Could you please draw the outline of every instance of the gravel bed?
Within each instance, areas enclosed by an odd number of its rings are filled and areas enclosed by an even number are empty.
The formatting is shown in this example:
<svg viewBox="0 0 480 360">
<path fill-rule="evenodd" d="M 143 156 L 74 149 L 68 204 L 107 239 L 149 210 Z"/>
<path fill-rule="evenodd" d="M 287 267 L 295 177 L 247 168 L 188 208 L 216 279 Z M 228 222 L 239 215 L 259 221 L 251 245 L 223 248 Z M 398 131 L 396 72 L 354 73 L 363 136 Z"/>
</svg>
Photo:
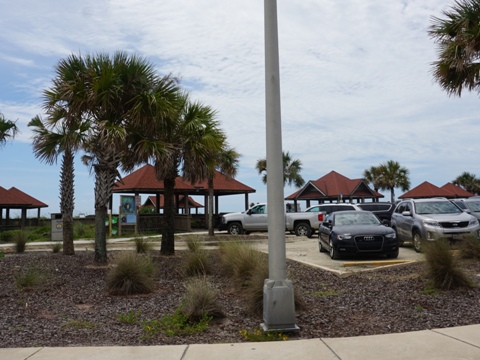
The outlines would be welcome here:
<svg viewBox="0 0 480 360">
<path fill-rule="evenodd" d="M 104 267 L 94 263 L 92 252 L 78 252 L 74 257 L 50 252 L 29 252 L 22 254 L 9 254 L 0 260 L 0 347 L 152 345 L 243 342 L 242 330 L 252 331 L 260 325 L 263 317 L 250 314 L 246 308 L 242 294 L 222 272 L 218 266 L 208 280 L 219 290 L 217 299 L 226 318 L 214 321 L 203 333 L 181 337 L 159 334 L 146 338 L 140 321 L 158 319 L 175 311 L 180 304 L 184 291 L 184 280 L 181 273 L 183 251 L 177 251 L 174 257 L 153 256 L 158 268 L 157 288 L 153 294 L 132 296 L 110 296 L 106 290 L 106 276 L 113 261 Z M 297 324 L 300 328 L 299 333 L 289 335 L 288 339 L 302 339 L 326 337 L 344 337 L 402 332 L 476 324 L 480 324 L 480 288 L 436 292 L 424 291 L 429 288 L 425 263 L 416 263 L 357 273 L 345 277 L 287 260 L 289 278 L 293 280 L 295 293 L 302 299 L 304 309 L 297 311 Z M 41 285 L 30 289 L 18 288 L 14 276 L 34 268 L 45 276 Z M 480 285 L 480 261 L 464 261 L 462 266 L 476 283 Z M 134 324 L 125 324 L 117 318 L 134 310 L 139 320 Z M 111 260 L 118 252 L 110 252 Z"/>
</svg>

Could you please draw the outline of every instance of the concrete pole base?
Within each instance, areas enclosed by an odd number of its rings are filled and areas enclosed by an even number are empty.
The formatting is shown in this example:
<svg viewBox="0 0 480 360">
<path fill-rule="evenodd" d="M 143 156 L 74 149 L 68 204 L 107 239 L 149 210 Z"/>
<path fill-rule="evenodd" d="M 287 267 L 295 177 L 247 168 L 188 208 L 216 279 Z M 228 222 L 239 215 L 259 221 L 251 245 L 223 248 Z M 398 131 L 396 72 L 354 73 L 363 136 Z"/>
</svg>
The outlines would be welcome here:
<svg viewBox="0 0 480 360">
<path fill-rule="evenodd" d="M 260 325 L 265 332 L 297 332 L 301 329 L 296 325 L 294 296 L 293 285 L 291 281 L 287 279 L 283 280 L 276 280 L 266 279 L 264 283 L 263 316 L 265 321 Z"/>
</svg>

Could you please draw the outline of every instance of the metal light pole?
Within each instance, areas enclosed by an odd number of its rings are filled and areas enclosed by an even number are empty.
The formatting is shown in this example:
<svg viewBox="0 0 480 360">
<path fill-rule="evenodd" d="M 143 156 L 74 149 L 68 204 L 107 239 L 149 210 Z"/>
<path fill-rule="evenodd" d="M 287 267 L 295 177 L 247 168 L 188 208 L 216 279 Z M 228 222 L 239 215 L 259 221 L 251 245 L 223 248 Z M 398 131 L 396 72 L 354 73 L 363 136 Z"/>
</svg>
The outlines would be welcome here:
<svg viewBox="0 0 480 360">
<path fill-rule="evenodd" d="M 284 184 L 281 121 L 279 63 L 278 42 L 277 9 L 276 0 L 264 0 L 265 24 L 265 71 L 266 93 L 266 135 L 268 175 L 267 180 L 268 228 L 269 279 L 265 279 L 264 286 L 263 313 L 264 321 L 261 325 L 264 331 L 299 331 L 295 323 L 295 313 L 294 294 L 292 282 L 286 279 L 285 213 L 284 204 Z"/>
</svg>

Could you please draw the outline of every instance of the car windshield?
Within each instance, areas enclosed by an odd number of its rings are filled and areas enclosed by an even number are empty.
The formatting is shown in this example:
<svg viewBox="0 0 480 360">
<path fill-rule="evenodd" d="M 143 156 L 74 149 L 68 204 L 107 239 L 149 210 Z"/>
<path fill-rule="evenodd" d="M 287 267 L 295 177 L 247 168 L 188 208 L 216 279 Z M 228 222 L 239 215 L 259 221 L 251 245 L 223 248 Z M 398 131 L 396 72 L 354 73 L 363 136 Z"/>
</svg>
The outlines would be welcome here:
<svg viewBox="0 0 480 360">
<path fill-rule="evenodd" d="M 465 202 L 465 203 L 472 212 L 480 212 L 480 201 L 467 201 L 469 202 Z"/>
<path fill-rule="evenodd" d="M 416 203 L 415 208 L 417 214 L 443 214 L 460 213 L 463 211 L 455 205 L 448 201 L 436 201 L 432 202 Z"/>
<path fill-rule="evenodd" d="M 335 219 L 334 223 L 336 226 L 353 225 L 380 225 L 380 222 L 377 217 L 373 214 L 368 212 L 346 213 L 341 212 L 335 215 Z"/>
</svg>

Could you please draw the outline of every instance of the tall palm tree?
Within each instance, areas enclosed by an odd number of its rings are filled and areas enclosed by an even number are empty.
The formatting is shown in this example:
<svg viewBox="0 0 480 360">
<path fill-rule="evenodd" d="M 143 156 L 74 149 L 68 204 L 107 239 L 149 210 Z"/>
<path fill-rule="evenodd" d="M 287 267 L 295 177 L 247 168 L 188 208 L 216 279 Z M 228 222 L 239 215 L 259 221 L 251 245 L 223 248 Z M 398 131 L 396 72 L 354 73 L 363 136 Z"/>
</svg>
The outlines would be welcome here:
<svg viewBox="0 0 480 360">
<path fill-rule="evenodd" d="M 289 152 L 282 152 L 283 159 L 284 179 L 284 185 L 288 184 L 291 186 L 292 184 L 297 187 L 300 187 L 304 185 L 305 181 L 300 174 L 302 167 L 302 162 L 297 159 L 293 160 Z M 259 159 L 256 164 L 256 168 L 259 174 L 263 173 L 262 180 L 265 185 L 267 182 L 267 163 L 266 159 Z"/>
<path fill-rule="evenodd" d="M 157 85 L 160 79 L 157 75 L 152 64 L 142 57 L 117 52 L 112 55 L 104 54 L 90 55 L 85 57 L 73 55 L 60 61 L 54 85 L 50 91 L 51 99 L 47 109 L 66 104 L 71 112 L 86 118 L 91 122 L 89 137 L 81 146 L 86 153 L 83 159 L 91 168 L 95 175 L 95 262 L 107 262 L 105 219 L 110 198 L 122 159 L 127 159 L 132 147 L 128 142 L 128 129 L 148 124 L 155 109 L 160 113 L 159 107 L 164 105 L 159 92 L 162 87 Z"/>
<path fill-rule="evenodd" d="M 457 0 L 451 8 L 443 12 L 444 18 L 433 17 L 429 32 L 430 37 L 434 39 L 438 46 L 438 60 L 433 63 L 433 74 L 435 79 L 448 94 L 461 96 L 463 89 L 480 91 L 479 83 L 480 73 L 480 64 L 478 60 L 480 56 L 480 0 Z"/>
<path fill-rule="evenodd" d="M 381 170 L 380 166 L 372 166 L 368 169 L 364 170 L 363 176 L 368 183 L 372 184 L 372 185 L 377 193 L 380 188 L 381 188 L 382 176 Z"/>
<path fill-rule="evenodd" d="M 34 135 L 33 142 L 33 150 L 36 157 L 48 164 L 52 164 L 56 163 L 59 155 L 63 153 L 61 168 L 60 191 L 60 209 L 62 214 L 63 226 L 63 255 L 74 255 L 73 213 L 74 207 L 74 154 L 84 141 L 89 128 L 89 122 L 70 122 L 62 121 L 54 116 L 43 122 L 38 115 L 29 122 L 28 126 L 33 128 Z"/>
<path fill-rule="evenodd" d="M 18 126 L 17 128 L 16 122 L 6 119 L 2 113 L 0 113 L 0 147 L 6 144 L 7 140 L 10 138 L 14 138 L 18 131 Z"/>
<path fill-rule="evenodd" d="M 401 166 L 397 161 L 390 160 L 380 165 L 381 179 L 380 188 L 383 190 L 390 190 L 391 196 L 391 202 L 394 203 L 395 201 L 394 189 L 399 188 L 403 191 L 408 191 L 410 187 L 409 172 L 406 168 Z"/>
<path fill-rule="evenodd" d="M 208 175 L 209 164 L 212 160 L 211 154 L 220 150 L 223 143 L 223 137 L 219 135 L 218 123 L 215 117 L 215 113 L 210 107 L 197 102 L 190 102 L 186 93 L 178 106 L 176 114 L 167 120 L 161 136 L 169 143 L 170 152 L 157 158 L 155 162 L 156 176 L 158 180 L 164 180 L 164 225 L 162 233 L 161 254 L 166 255 L 174 255 L 174 216 L 175 212 L 174 197 L 175 180 L 180 172 L 185 179 L 193 183 L 206 179 Z"/>
<path fill-rule="evenodd" d="M 480 179 L 477 178 L 476 175 L 468 172 L 464 172 L 451 182 L 454 184 L 460 186 L 466 190 L 474 194 L 478 194 L 480 190 Z"/>
</svg>

